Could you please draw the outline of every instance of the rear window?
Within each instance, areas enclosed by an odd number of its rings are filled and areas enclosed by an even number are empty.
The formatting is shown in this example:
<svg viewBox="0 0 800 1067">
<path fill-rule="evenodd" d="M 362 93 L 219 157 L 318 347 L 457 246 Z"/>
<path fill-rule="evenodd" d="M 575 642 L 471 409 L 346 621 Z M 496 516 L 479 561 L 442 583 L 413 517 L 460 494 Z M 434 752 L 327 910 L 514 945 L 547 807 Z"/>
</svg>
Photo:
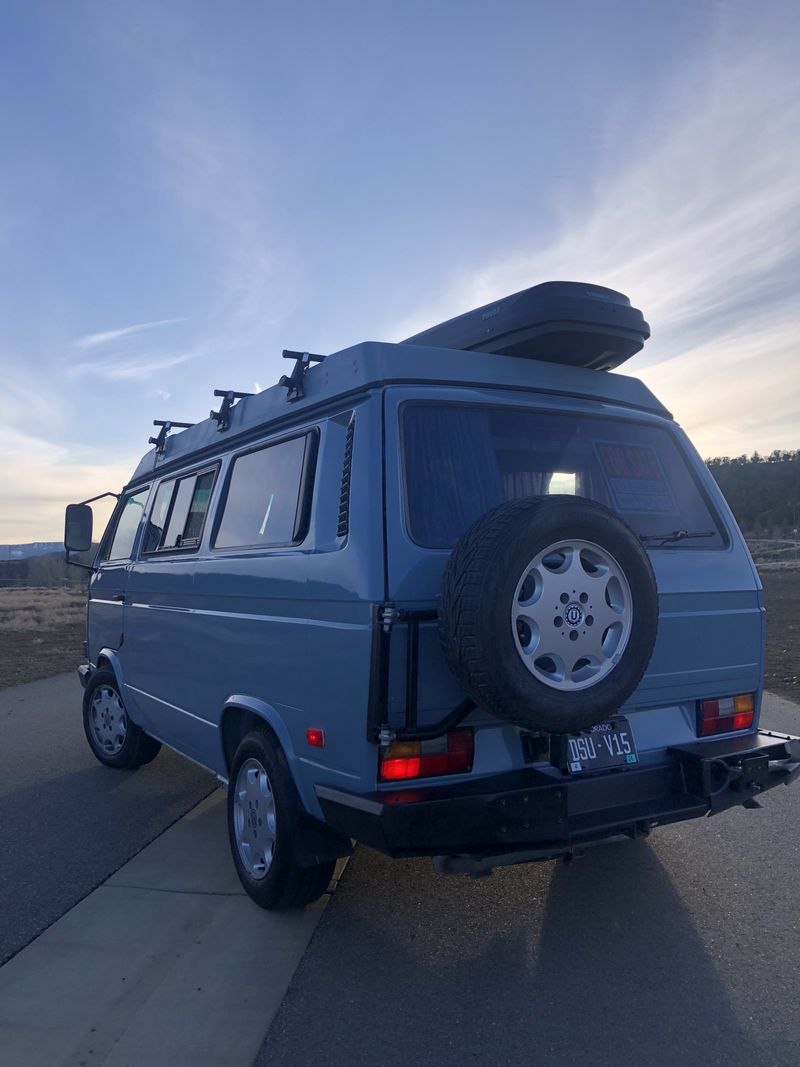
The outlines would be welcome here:
<svg viewBox="0 0 800 1067">
<path fill-rule="evenodd" d="M 720 529 L 676 442 L 668 432 L 656 426 L 574 414 L 564 415 L 500 408 L 423 403 L 406 405 L 403 412 L 403 439 L 408 525 L 412 539 L 423 547 L 450 548 L 479 516 L 505 501 L 534 495 L 568 493 L 590 498 L 616 511 L 640 536 L 667 534 L 675 530 L 713 532 L 709 538 L 676 542 L 673 547 L 721 547 L 724 543 Z"/>
<path fill-rule="evenodd" d="M 286 545 L 299 542 L 304 535 L 300 503 L 306 452 L 312 437 L 308 435 L 289 440 L 238 456 L 234 461 L 221 519 L 214 544 L 215 548 L 254 547 Z"/>
</svg>

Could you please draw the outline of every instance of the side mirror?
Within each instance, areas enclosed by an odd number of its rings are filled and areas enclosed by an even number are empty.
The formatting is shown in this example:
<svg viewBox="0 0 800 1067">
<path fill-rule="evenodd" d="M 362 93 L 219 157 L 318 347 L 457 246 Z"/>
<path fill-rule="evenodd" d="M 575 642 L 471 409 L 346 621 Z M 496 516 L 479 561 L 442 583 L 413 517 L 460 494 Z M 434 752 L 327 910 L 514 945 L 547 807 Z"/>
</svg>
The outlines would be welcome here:
<svg viewBox="0 0 800 1067">
<path fill-rule="evenodd" d="M 90 551 L 92 544 L 93 513 L 89 504 L 68 504 L 65 515 L 65 522 L 64 545 L 67 551 L 82 552 Z"/>
</svg>

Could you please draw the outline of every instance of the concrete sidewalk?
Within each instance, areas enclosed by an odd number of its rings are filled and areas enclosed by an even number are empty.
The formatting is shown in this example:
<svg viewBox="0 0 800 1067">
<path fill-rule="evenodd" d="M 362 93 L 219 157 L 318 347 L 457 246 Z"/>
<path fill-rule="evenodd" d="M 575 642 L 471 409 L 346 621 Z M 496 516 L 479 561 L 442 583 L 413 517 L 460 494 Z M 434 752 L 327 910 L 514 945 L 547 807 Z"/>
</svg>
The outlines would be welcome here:
<svg viewBox="0 0 800 1067">
<path fill-rule="evenodd" d="M 117 1067 L 250 1066 L 297 966 L 327 903 L 328 896 L 302 912 L 278 914 L 261 911 L 243 892 L 235 873 L 227 841 L 224 792 L 218 789 L 48 929 L 0 970 L 0 1067 Z"/>
</svg>

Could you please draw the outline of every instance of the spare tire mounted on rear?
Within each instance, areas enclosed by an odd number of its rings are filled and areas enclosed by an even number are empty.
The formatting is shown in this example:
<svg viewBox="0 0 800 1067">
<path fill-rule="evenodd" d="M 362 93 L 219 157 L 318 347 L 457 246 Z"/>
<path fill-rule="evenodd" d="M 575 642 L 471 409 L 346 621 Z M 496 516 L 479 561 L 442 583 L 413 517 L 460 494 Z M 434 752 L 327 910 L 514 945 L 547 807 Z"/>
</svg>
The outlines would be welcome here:
<svg viewBox="0 0 800 1067">
<path fill-rule="evenodd" d="M 612 511 L 590 500 L 569 496 L 545 496 L 512 501 L 490 511 L 475 522 L 456 545 L 445 570 L 439 609 L 440 638 L 450 669 L 476 704 L 523 728 L 559 733 L 582 730 L 615 714 L 635 690 L 649 662 L 655 642 L 658 619 L 657 590 L 649 558 L 634 531 Z"/>
</svg>

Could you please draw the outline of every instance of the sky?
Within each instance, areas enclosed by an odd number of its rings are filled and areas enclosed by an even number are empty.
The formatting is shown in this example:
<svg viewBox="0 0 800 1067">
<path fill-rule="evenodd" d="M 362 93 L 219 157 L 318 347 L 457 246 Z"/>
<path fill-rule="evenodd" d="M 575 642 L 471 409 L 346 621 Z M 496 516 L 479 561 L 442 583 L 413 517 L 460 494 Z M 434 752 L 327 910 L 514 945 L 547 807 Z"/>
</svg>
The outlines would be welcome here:
<svg viewBox="0 0 800 1067">
<path fill-rule="evenodd" d="M 154 418 L 195 421 L 208 415 L 214 387 L 251 391 L 269 386 L 283 373 L 282 348 L 332 352 L 363 340 L 394 341 L 480 304 L 548 279 L 573 279 L 620 288 L 646 314 L 653 338 L 623 369 L 642 378 L 674 414 L 704 456 L 800 447 L 800 6 L 793 0 L 605 0 L 281 0 L 5 1 L 0 9 L 0 543 L 61 539 L 64 504 L 122 486 L 145 450 Z"/>
</svg>

